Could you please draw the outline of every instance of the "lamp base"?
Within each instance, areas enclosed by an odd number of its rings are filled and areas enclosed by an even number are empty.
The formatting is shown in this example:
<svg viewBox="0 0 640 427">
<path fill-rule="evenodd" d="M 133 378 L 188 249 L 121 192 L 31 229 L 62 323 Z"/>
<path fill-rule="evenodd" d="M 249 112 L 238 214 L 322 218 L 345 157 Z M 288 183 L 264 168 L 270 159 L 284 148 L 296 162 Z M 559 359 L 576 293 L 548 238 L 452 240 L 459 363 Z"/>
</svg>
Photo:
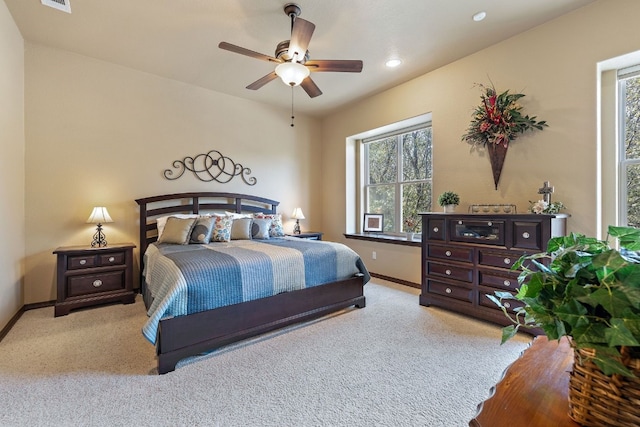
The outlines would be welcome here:
<svg viewBox="0 0 640 427">
<path fill-rule="evenodd" d="M 97 230 L 93 237 L 93 242 L 92 240 L 91 246 L 92 248 L 97 247 L 105 247 L 107 246 L 107 242 L 105 238 L 106 237 L 102 230 L 102 226 L 103 225 L 99 224 L 97 226 Z"/>
<path fill-rule="evenodd" d="M 295 224 L 294 226 L 293 233 L 296 234 L 301 234 L 300 223 L 299 225 L 299 220 L 297 219 Z"/>
</svg>

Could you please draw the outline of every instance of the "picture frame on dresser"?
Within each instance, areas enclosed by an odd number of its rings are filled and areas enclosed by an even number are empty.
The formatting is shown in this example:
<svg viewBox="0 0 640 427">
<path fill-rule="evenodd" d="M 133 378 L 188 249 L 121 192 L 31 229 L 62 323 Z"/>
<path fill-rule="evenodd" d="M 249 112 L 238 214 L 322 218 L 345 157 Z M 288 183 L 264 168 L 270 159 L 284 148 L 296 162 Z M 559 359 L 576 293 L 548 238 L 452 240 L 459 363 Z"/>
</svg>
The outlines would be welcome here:
<svg viewBox="0 0 640 427">
<path fill-rule="evenodd" d="M 365 232 L 382 232 L 383 230 L 384 218 L 384 214 L 364 213 L 363 230 Z"/>
</svg>

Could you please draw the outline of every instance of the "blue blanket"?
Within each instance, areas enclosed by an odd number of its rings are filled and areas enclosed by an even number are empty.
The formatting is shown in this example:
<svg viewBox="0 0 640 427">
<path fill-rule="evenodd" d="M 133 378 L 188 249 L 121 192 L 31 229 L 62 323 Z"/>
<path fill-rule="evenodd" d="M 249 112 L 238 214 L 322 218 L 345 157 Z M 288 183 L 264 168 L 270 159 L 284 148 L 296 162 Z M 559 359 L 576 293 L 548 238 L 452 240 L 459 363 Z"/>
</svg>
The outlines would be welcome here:
<svg viewBox="0 0 640 427">
<path fill-rule="evenodd" d="M 145 276 L 146 284 L 154 299 L 148 311 L 149 318 L 143 329 L 143 334 L 150 342 L 155 343 L 159 321 L 165 318 L 189 314 L 275 295 L 281 293 L 324 284 L 352 277 L 356 274 L 364 274 L 366 283 L 370 277 L 361 259 L 353 250 L 339 243 L 292 238 L 273 238 L 266 240 L 238 240 L 200 245 L 182 245 L 154 244 L 149 246 L 145 254 Z"/>
</svg>

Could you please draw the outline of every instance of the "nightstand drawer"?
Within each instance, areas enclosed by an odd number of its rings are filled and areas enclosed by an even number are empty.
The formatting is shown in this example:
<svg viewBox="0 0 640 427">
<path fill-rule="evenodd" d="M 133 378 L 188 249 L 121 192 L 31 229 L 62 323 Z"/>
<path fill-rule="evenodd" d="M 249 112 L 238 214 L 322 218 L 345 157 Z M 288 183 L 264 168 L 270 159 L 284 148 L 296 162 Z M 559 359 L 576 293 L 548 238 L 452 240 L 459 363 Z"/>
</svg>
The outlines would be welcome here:
<svg viewBox="0 0 640 427">
<path fill-rule="evenodd" d="M 93 256 L 69 256 L 67 259 L 68 263 L 67 268 L 69 270 L 89 268 L 97 266 L 96 265 L 97 258 L 94 254 Z"/>
<path fill-rule="evenodd" d="M 125 262 L 125 252 L 115 252 L 110 254 L 103 254 L 99 256 L 99 266 L 119 265 L 123 265 Z"/>
<path fill-rule="evenodd" d="M 125 288 L 125 270 L 117 270 L 119 271 L 108 272 L 99 274 L 72 276 L 68 277 L 67 297 L 73 297 L 82 296 L 93 293 L 98 293 L 116 290 L 120 290 Z"/>
</svg>

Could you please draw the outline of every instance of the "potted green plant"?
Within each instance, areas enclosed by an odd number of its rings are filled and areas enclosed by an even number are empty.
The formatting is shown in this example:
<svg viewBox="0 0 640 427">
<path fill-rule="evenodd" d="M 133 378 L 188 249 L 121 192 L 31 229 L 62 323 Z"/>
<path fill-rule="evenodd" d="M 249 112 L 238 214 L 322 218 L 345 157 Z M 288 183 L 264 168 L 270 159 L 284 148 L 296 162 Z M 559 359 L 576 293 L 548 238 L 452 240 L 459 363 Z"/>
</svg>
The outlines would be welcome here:
<svg viewBox="0 0 640 427">
<path fill-rule="evenodd" d="M 521 286 L 516 294 L 496 291 L 495 295 L 486 295 L 503 310 L 513 323 L 503 329 L 502 343 L 513 337 L 520 328 L 541 328 L 550 340 L 568 337 L 575 353 L 574 369 L 570 378 L 570 416 L 583 425 L 602 425 L 580 418 L 584 410 L 576 411 L 577 405 L 584 405 L 595 394 L 614 396 L 624 393 L 626 387 L 632 387 L 636 397 L 640 389 L 640 270 L 640 229 L 609 226 L 606 241 L 578 234 L 553 238 L 549 241 L 547 252 L 522 256 L 512 268 L 521 270 L 518 281 Z M 627 413 L 631 419 L 637 420 L 640 415 L 640 407 L 622 399 L 605 399 L 618 407 L 614 410 L 621 414 Z M 517 300 L 525 304 L 510 316 L 502 300 Z M 608 241 L 610 237 L 618 238 L 620 249 L 612 248 Z M 634 425 L 623 420 L 619 419 L 615 425 Z M 586 376 L 575 372 L 586 369 L 592 369 Z"/>
<path fill-rule="evenodd" d="M 438 201 L 439 205 L 443 207 L 445 212 L 454 212 L 456 206 L 460 204 L 460 199 L 459 195 L 452 191 L 446 191 L 439 196 Z"/>
</svg>

